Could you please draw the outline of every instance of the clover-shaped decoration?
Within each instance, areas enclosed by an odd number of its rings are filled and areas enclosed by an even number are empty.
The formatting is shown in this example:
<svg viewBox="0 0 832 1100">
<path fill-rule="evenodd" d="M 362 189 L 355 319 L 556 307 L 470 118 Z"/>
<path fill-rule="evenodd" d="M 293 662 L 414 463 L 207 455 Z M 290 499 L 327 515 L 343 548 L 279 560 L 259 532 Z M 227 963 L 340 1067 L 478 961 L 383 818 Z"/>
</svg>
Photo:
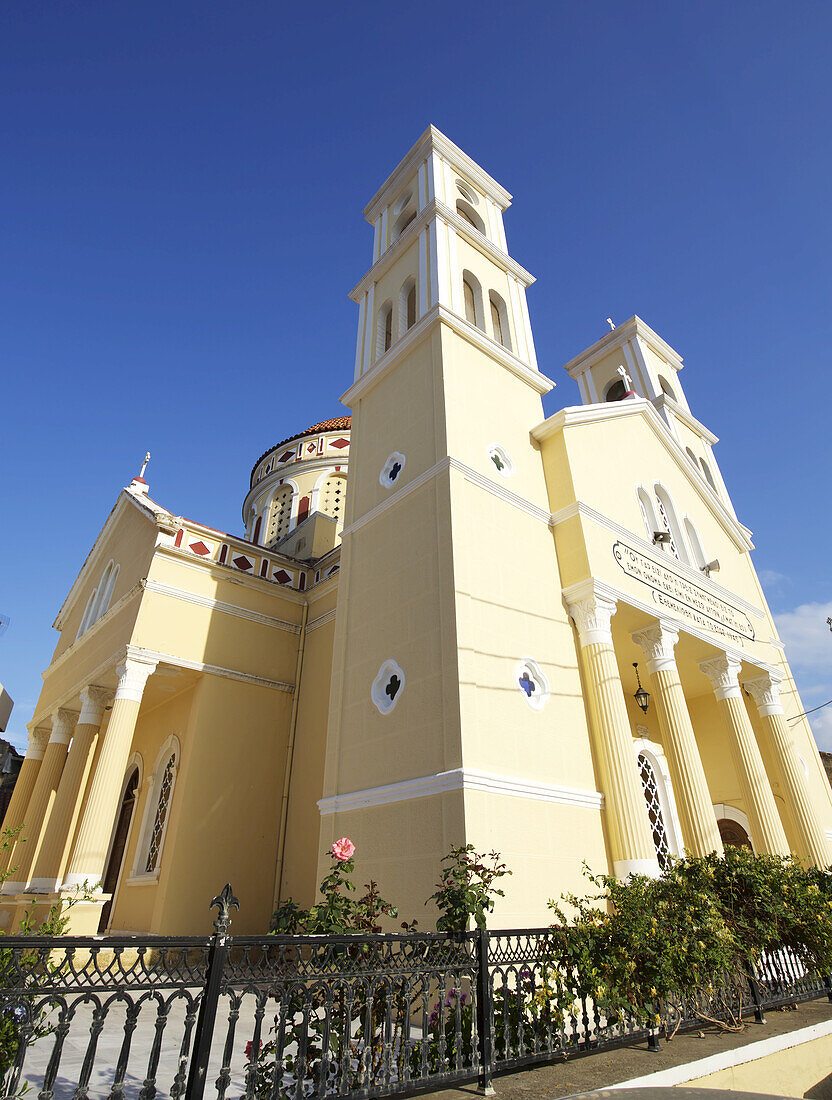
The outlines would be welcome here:
<svg viewBox="0 0 832 1100">
<path fill-rule="evenodd" d="M 379 477 L 379 482 L 383 487 L 388 489 L 393 487 L 397 482 L 405 466 L 406 460 L 406 456 L 400 452 L 394 451 L 388 457 L 381 470 Z"/>
<path fill-rule="evenodd" d="M 515 667 L 515 683 L 522 693 L 529 706 L 536 711 L 542 710 L 550 695 L 549 683 L 537 662 L 530 658 L 525 658 Z"/>
<path fill-rule="evenodd" d="M 514 472 L 514 464 L 503 447 L 495 443 L 490 446 L 487 451 L 488 457 L 496 470 L 502 477 L 507 478 L 511 477 Z"/>
<path fill-rule="evenodd" d="M 381 714 L 387 714 L 392 711 L 402 694 L 405 684 L 405 673 L 393 658 L 389 658 L 382 663 L 371 687 L 371 699 Z"/>
</svg>

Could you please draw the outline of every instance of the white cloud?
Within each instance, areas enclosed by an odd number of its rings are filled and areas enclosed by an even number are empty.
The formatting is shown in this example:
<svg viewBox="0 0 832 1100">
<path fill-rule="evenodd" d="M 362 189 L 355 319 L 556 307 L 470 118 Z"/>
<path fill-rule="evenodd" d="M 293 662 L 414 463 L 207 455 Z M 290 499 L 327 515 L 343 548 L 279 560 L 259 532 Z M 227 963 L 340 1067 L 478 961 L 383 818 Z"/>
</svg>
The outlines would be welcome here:
<svg viewBox="0 0 832 1100">
<path fill-rule="evenodd" d="M 762 584 L 766 588 L 773 588 L 790 583 L 790 578 L 786 575 L 774 570 L 764 569 L 758 570 L 758 577 Z"/>
<path fill-rule="evenodd" d="M 809 720 L 819 749 L 826 751 L 832 751 L 832 705 L 810 716 Z"/>
<path fill-rule="evenodd" d="M 791 611 L 775 614 L 774 618 L 782 640 L 786 646 L 787 657 L 796 676 L 799 670 L 825 673 L 832 677 L 832 635 L 825 619 L 832 616 L 832 602 L 803 604 Z"/>
</svg>

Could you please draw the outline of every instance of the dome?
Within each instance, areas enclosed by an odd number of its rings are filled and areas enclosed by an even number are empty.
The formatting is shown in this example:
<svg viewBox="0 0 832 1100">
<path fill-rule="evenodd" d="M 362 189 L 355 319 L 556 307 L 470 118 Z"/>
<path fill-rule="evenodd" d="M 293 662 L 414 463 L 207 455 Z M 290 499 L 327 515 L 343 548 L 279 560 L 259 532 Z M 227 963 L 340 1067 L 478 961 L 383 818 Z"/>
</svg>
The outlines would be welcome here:
<svg viewBox="0 0 832 1100">
<path fill-rule="evenodd" d="M 272 451 L 279 447 L 307 436 L 321 432 L 334 431 L 349 431 L 351 427 L 351 415 L 334 418 L 317 423 L 304 430 L 282 440 L 271 446 L 259 456 L 252 468 L 251 477 L 253 481 L 255 471 L 262 460 Z"/>
</svg>

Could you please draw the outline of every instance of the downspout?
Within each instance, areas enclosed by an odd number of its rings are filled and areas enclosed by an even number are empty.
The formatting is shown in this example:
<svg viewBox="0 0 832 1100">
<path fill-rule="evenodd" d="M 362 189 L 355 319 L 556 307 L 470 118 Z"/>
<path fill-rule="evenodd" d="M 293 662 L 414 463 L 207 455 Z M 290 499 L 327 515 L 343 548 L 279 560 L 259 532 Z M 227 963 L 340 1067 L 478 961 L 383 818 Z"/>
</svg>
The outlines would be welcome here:
<svg viewBox="0 0 832 1100">
<path fill-rule="evenodd" d="M 273 912 L 277 907 L 281 899 L 282 879 L 286 839 L 289 800 L 297 722 L 301 676 L 306 637 L 306 631 L 309 609 L 309 605 L 306 600 L 303 605 L 295 679 L 284 775 L 284 784 L 281 807 L 273 897 Z"/>
</svg>

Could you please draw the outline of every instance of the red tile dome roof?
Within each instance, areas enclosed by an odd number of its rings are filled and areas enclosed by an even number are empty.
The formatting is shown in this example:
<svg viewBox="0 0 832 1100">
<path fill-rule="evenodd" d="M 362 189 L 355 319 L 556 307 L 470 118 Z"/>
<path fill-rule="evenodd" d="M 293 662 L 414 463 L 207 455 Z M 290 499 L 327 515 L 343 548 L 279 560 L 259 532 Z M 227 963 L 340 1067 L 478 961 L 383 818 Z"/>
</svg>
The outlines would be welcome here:
<svg viewBox="0 0 832 1100">
<path fill-rule="evenodd" d="M 349 431 L 351 427 L 351 416 L 342 416 L 323 421 L 315 424 L 304 430 L 282 440 L 268 448 L 256 461 L 252 469 L 252 478 L 259 463 L 273 450 L 288 443 L 319 432 L 338 431 Z"/>
</svg>

